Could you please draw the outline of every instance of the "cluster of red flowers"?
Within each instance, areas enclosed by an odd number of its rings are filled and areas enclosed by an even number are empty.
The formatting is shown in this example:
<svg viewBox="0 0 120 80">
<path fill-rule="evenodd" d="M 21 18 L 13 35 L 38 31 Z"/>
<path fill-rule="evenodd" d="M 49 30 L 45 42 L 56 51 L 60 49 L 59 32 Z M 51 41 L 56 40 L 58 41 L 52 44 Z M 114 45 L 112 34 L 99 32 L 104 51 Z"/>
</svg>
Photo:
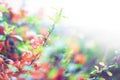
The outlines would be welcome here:
<svg viewBox="0 0 120 80">
<path fill-rule="evenodd" d="M 9 80 L 15 78 L 18 80 L 23 80 L 26 78 L 22 78 L 19 76 L 23 74 L 26 75 L 24 74 L 29 73 L 32 78 L 30 79 L 39 79 L 44 78 L 42 79 L 47 79 L 46 74 L 47 76 L 49 69 L 50 71 L 50 63 L 48 62 L 40 64 L 41 63 L 34 62 L 40 59 L 40 54 L 36 54 L 30 51 L 21 52 L 23 53 L 19 56 L 18 53 L 15 52 L 15 43 L 17 43 L 16 39 L 12 36 L 15 36 L 10 34 L 5 36 L 6 37 L 5 41 L 0 41 L 0 54 L 1 52 L 0 61 L 0 70 L 1 68 L 0 76 L 0 80 Z M 43 46 L 44 42 L 44 39 L 40 37 L 41 38 L 34 38 L 30 40 L 30 44 L 32 48 L 33 46 L 33 49 L 36 49 L 38 47 Z M 0 27 L 1 35 L 4 35 L 4 31 L 5 32 L 3 27 Z M 33 70 L 27 70 L 23 68 L 28 66 L 33 68 Z M 60 69 L 60 73 L 58 72 L 59 74 L 58 75 L 60 75 L 61 71 Z M 58 79 L 56 78 L 52 80 L 56 80 Z M 57 77 L 57 75 L 55 76 Z"/>
<path fill-rule="evenodd" d="M 25 12 L 22 8 L 17 15 L 14 11 L 13 12 L 12 8 L 6 8 L 6 6 L 2 8 L 6 10 L 4 12 L 4 10 L 0 12 L 2 15 L 2 21 L 0 21 L 1 25 L 0 23 L 0 80 L 24 80 L 28 79 L 37 80 L 41 79 L 44 80 L 60 80 L 67 79 L 64 74 L 67 70 L 63 65 L 59 65 L 63 62 L 62 61 L 59 57 L 59 55 L 55 55 L 53 54 L 52 56 L 54 60 L 54 62 L 50 62 L 50 60 L 46 61 L 41 61 L 43 57 L 41 57 L 42 53 L 41 55 L 42 51 L 41 48 L 45 48 L 45 46 L 48 40 L 49 35 L 50 37 L 50 32 L 48 32 L 46 28 L 42 28 L 40 31 L 40 33 L 38 37 L 35 33 L 30 33 L 28 28 L 30 24 L 26 22 L 23 21 L 21 25 L 19 24 L 18 23 L 25 18 L 26 18 L 26 10 Z M 86 56 L 83 54 L 74 53 L 74 60 L 75 64 L 80 64 L 85 65 L 86 61 Z M 19 27 L 24 26 L 24 30 L 19 33 L 11 26 L 16 26 L 16 27 L 19 31 Z M 22 50 L 18 48 L 20 47 L 25 48 L 21 46 L 24 46 L 28 48 L 26 50 Z M 78 80 L 86 80 L 82 77 L 79 77 Z M 75 52 L 76 50 L 76 48 L 71 48 L 69 48 Z M 68 56 L 70 57 L 66 57 L 67 59 L 71 59 L 72 57 Z M 22 37 L 24 38 L 21 38 L 20 34 L 22 34 Z M 51 58 L 51 54 L 49 57 Z M 76 51 L 80 50 L 77 48 L 78 50 Z"/>
</svg>

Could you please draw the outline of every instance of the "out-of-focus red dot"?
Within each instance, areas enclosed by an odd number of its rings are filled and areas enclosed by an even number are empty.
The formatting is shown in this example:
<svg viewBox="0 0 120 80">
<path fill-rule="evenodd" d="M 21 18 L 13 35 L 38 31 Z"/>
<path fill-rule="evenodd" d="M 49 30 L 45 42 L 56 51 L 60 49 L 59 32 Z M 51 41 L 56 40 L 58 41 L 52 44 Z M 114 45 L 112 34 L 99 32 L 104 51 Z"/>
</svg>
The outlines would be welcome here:
<svg viewBox="0 0 120 80">
<path fill-rule="evenodd" d="M 78 80 L 87 80 L 83 77 L 79 77 L 81 78 L 78 78 Z"/>
<path fill-rule="evenodd" d="M 0 56 L 0 66 L 3 62 L 3 60 Z"/>
<path fill-rule="evenodd" d="M 83 64 L 83 66 L 86 62 L 86 56 L 83 54 L 75 54 L 74 59 L 75 62 L 78 63 Z"/>
<path fill-rule="evenodd" d="M 0 26 L 0 35 L 3 35 L 4 33 L 4 27 Z"/>
<path fill-rule="evenodd" d="M 38 46 L 42 46 L 44 43 L 44 39 L 40 38 L 36 38 L 31 40 L 31 45 L 33 48 L 37 48 Z"/>
</svg>

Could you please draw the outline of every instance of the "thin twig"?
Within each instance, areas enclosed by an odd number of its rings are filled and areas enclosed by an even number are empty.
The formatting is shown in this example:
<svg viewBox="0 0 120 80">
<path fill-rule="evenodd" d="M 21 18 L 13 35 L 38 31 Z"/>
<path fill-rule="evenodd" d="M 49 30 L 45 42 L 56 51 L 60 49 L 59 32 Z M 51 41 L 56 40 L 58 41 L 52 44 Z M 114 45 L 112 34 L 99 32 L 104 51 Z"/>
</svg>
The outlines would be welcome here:
<svg viewBox="0 0 120 80">
<path fill-rule="evenodd" d="M 38 55 L 39 55 L 38 53 L 32 61 L 31 61 L 30 65 L 32 65 L 36 60 Z"/>
<path fill-rule="evenodd" d="M 53 24 L 51 29 L 49 33 L 45 39 L 43 46 L 45 46 L 49 37 L 52 33 L 55 27 L 55 24 Z"/>
</svg>

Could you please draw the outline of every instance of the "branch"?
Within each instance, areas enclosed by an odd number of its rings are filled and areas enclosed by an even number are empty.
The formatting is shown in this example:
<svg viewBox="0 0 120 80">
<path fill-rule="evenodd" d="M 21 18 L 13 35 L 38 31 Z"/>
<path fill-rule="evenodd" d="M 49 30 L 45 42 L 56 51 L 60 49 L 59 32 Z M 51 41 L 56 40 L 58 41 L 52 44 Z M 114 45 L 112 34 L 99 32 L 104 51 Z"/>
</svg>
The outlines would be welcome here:
<svg viewBox="0 0 120 80">
<path fill-rule="evenodd" d="M 49 37 L 52 33 L 55 27 L 55 24 L 53 24 L 51 29 L 49 33 L 45 39 L 43 46 L 46 46 L 47 41 Z"/>
</svg>

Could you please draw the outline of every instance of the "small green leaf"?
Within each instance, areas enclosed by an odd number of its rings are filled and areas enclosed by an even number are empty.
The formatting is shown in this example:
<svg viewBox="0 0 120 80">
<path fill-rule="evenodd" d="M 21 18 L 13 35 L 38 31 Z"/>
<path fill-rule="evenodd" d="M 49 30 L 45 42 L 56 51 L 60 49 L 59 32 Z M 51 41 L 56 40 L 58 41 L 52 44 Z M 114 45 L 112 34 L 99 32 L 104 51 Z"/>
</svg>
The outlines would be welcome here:
<svg viewBox="0 0 120 80">
<path fill-rule="evenodd" d="M 0 35 L 0 41 L 5 41 L 6 40 L 6 36 L 4 35 Z"/>
<path fill-rule="evenodd" d="M 4 22 L 4 26 L 7 27 L 8 27 L 8 26 L 7 22 Z"/>
<path fill-rule="evenodd" d="M 103 78 L 99 78 L 99 80 L 106 80 Z"/>
<path fill-rule="evenodd" d="M 94 70 L 90 73 L 92 74 L 96 74 L 97 70 Z"/>
<path fill-rule="evenodd" d="M 38 54 L 42 52 L 43 51 L 43 47 L 42 46 L 38 46 L 40 47 L 37 47 L 36 52 Z"/>
<path fill-rule="evenodd" d="M 105 63 L 103 62 L 98 63 L 102 66 L 105 66 Z"/>
<path fill-rule="evenodd" d="M 10 34 L 15 28 L 15 26 L 13 26 L 9 27 L 7 23 L 8 22 L 4 22 L 5 30 L 5 34 Z"/>
<path fill-rule="evenodd" d="M 69 76 L 69 80 L 76 80 L 76 76 L 73 74 L 72 74 Z"/>
<path fill-rule="evenodd" d="M 12 36 L 21 41 L 23 41 L 22 37 L 21 37 L 18 35 L 16 35 Z"/>
<path fill-rule="evenodd" d="M 98 66 L 94 66 L 96 70 L 99 70 L 99 67 Z"/>
<path fill-rule="evenodd" d="M 26 70 L 33 71 L 34 69 L 34 67 L 32 66 L 24 66 L 23 69 Z"/>
<path fill-rule="evenodd" d="M 56 24 L 61 20 L 62 16 L 63 9 L 62 9 L 57 13 L 56 14 L 55 21 L 54 21 Z"/>
<path fill-rule="evenodd" d="M 14 72 L 17 72 L 18 70 L 15 66 L 8 64 L 8 68 Z"/>
<path fill-rule="evenodd" d="M 27 51 L 28 49 L 28 47 L 24 45 L 22 45 L 17 48 L 22 51 Z"/>
<path fill-rule="evenodd" d="M 0 11 L 4 12 L 8 12 L 8 9 L 1 5 L 0 6 Z"/>
<path fill-rule="evenodd" d="M 57 70 L 58 69 L 54 68 L 51 70 L 50 71 L 48 75 L 49 78 L 53 78 L 56 73 L 57 73 Z"/>
<path fill-rule="evenodd" d="M 69 17 L 67 16 L 61 16 L 66 19 L 67 18 Z"/>
<path fill-rule="evenodd" d="M 110 76 L 112 76 L 112 73 L 109 71 L 107 71 L 107 74 Z"/>
<path fill-rule="evenodd" d="M 50 16 L 48 16 L 49 19 L 53 21 L 55 20 Z"/>
</svg>

